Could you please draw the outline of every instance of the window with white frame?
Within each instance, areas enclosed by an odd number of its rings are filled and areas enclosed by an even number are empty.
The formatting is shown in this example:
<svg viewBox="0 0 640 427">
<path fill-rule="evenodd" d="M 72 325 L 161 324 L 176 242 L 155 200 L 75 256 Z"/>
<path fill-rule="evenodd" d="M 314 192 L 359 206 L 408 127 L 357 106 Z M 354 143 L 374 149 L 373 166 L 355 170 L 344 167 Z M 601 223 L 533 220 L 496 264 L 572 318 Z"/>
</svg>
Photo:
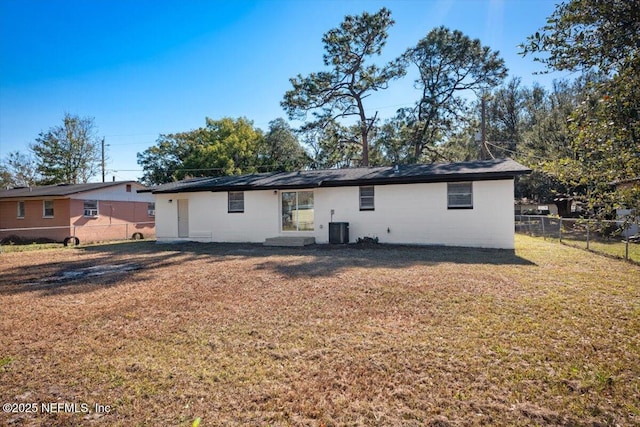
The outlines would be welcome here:
<svg viewBox="0 0 640 427">
<path fill-rule="evenodd" d="M 155 202 L 148 202 L 147 206 L 148 212 L 148 216 L 151 217 L 155 217 Z"/>
<path fill-rule="evenodd" d="M 447 183 L 448 209 L 473 209 L 473 187 L 472 182 L 461 182 L 457 183 Z"/>
<path fill-rule="evenodd" d="M 228 213 L 244 213 L 244 192 L 228 192 Z"/>
<path fill-rule="evenodd" d="M 53 218 L 54 216 L 54 201 L 52 200 L 44 200 L 43 203 L 43 217 L 48 218 Z"/>
<path fill-rule="evenodd" d="M 359 189 L 359 205 L 361 211 L 371 211 L 375 210 L 374 198 L 375 194 L 374 190 L 374 186 L 361 186 Z"/>
<path fill-rule="evenodd" d="M 17 204 L 17 218 L 24 218 L 25 216 L 25 202 L 23 201 L 18 201 Z"/>
<path fill-rule="evenodd" d="M 96 200 L 84 200 L 84 216 L 87 217 L 94 217 L 98 216 L 98 201 Z"/>
</svg>

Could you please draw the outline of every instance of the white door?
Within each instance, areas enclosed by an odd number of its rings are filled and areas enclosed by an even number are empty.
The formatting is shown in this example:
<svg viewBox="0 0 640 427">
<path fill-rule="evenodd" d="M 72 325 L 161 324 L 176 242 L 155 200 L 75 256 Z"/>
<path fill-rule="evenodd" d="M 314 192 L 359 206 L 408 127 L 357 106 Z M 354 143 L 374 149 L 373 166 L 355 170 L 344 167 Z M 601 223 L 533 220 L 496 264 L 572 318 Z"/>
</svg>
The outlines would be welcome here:
<svg viewBox="0 0 640 427">
<path fill-rule="evenodd" d="M 185 238 L 189 237 L 189 228 L 188 205 L 188 199 L 177 199 L 178 207 L 178 237 Z"/>
</svg>

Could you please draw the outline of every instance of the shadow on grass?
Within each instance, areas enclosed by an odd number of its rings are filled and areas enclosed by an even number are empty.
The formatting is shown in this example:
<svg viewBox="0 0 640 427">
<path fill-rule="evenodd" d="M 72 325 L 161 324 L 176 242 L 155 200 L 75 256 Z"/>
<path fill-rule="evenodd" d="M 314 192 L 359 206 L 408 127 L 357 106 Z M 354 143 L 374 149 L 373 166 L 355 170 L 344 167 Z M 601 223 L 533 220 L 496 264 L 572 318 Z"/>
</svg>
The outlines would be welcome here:
<svg viewBox="0 0 640 427">
<path fill-rule="evenodd" d="M 425 266 L 434 266 L 439 264 L 448 263 L 467 265 L 536 265 L 530 261 L 516 255 L 514 250 L 485 249 L 454 247 L 420 246 L 376 245 L 362 247 L 357 245 L 337 246 L 318 245 L 308 248 L 286 248 L 272 254 L 294 256 L 286 262 L 281 262 L 277 260 L 267 260 L 257 265 L 256 269 L 269 269 L 289 277 L 315 277 L 332 276 L 344 270 L 355 267 L 362 268 L 376 268 L 401 269 L 418 265 Z"/>
<path fill-rule="evenodd" d="M 158 252 L 153 242 L 138 243 L 133 242 L 74 248 L 48 249 L 37 254 L 29 253 L 20 256 L 39 256 L 46 259 L 47 254 L 54 254 L 59 250 L 78 252 L 77 260 L 53 261 L 44 260 L 30 264 L 26 267 L 18 266 L 0 269 L 0 296 L 28 292 L 36 292 L 44 296 L 90 292 L 97 289 L 127 283 L 142 282 L 149 277 L 149 273 L 153 268 L 170 267 L 176 255 L 170 253 Z M 88 258 L 81 257 L 83 253 L 99 254 L 99 256 Z"/>
<path fill-rule="evenodd" d="M 126 283 L 144 282 L 155 270 L 176 267 L 189 261 L 204 260 L 209 264 L 223 262 L 233 259 L 256 259 L 255 270 L 271 270 L 291 278 L 328 277 L 353 267 L 366 268 L 393 268 L 400 269 L 417 265 L 435 265 L 443 263 L 451 263 L 465 265 L 515 265 L 530 266 L 535 264 L 516 255 L 514 250 L 487 249 L 452 247 L 385 245 L 315 245 L 304 247 L 265 247 L 259 244 L 201 243 L 187 242 L 183 243 L 161 244 L 148 241 L 108 244 L 75 248 L 79 255 L 85 254 L 98 255 L 85 260 L 81 255 L 79 261 L 43 262 L 32 265 L 27 269 L 17 267 L 5 269 L 0 277 L 0 295 L 28 292 L 39 292 L 43 295 L 90 292 L 98 288 Z"/>
</svg>

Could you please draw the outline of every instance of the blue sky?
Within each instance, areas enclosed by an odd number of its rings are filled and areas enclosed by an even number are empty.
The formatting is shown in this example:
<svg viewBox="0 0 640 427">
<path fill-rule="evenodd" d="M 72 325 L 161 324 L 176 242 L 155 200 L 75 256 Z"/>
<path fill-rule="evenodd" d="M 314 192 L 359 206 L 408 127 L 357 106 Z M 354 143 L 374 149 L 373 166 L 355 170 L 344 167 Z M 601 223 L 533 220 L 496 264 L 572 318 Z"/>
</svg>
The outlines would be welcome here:
<svg viewBox="0 0 640 427">
<path fill-rule="evenodd" d="M 61 123 L 64 113 L 94 117 L 99 135 L 106 139 L 109 175 L 121 180 L 141 177 L 135 154 L 155 144 L 158 134 L 187 131 L 204 125 L 205 118 L 246 117 L 265 131 L 271 120 L 286 116 L 280 105 L 283 95 L 290 88 L 289 77 L 322 70 L 322 34 L 340 24 L 345 15 L 376 11 L 385 6 L 389 8 L 396 23 L 392 29 L 380 63 L 398 56 L 437 26 L 443 25 L 460 31 L 501 52 L 511 76 L 521 76 L 523 84 L 529 86 L 536 81 L 548 87 L 559 74 L 533 75 L 533 71 L 542 71 L 541 65 L 519 55 L 517 45 L 542 26 L 556 5 L 552 0 L 390 0 L 386 1 L 322 0 L 207 1 L 73 0 L 56 1 L 0 0 L 0 159 L 15 150 L 26 152 L 39 133 Z M 391 117 L 399 107 L 412 105 L 418 98 L 410 77 L 392 83 L 389 89 L 367 99 L 367 108 L 383 118 Z"/>
</svg>

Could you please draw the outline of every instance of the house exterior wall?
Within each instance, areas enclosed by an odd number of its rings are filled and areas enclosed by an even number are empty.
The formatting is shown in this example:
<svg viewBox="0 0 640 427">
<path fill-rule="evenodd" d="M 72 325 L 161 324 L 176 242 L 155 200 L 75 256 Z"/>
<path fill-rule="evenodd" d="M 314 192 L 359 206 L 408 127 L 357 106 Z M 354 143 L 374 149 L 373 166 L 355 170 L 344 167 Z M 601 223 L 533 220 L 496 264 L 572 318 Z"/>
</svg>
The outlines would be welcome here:
<svg viewBox="0 0 640 427">
<path fill-rule="evenodd" d="M 244 192 L 244 213 L 228 213 L 228 192 L 210 193 L 194 193 L 189 202 L 190 218 L 190 233 L 197 238 L 209 238 L 213 241 L 220 242 L 263 242 L 266 238 L 278 235 L 279 224 L 278 219 L 278 194 L 271 190 Z M 210 224 L 214 224 L 213 229 Z"/>
<path fill-rule="evenodd" d="M 359 211 L 359 187 L 342 187 L 307 189 L 314 191 L 314 206 L 315 226 L 312 232 L 281 232 L 281 212 L 280 201 L 282 192 L 270 190 L 248 191 L 244 193 L 245 213 L 227 213 L 227 192 L 202 192 L 156 195 L 156 217 L 157 237 L 159 241 L 177 239 L 177 199 L 189 199 L 189 240 L 221 242 L 262 242 L 268 237 L 299 235 L 314 236 L 317 243 L 328 243 L 329 221 L 350 223 L 350 241 L 354 242 L 360 237 L 377 237 L 381 243 L 447 245 L 513 249 L 514 245 L 513 180 L 473 181 L 473 209 L 447 209 L 447 183 L 384 185 L 375 186 L 375 211 Z"/>
<path fill-rule="evenodd" d="M 189 219 L 189 236 L 188 240 L 222 242 L 263 242 L 266 238 L 277 236 L 279 232 L 279 194 L 271 190 L 244 192 L 244 199 L 245 208 L 243 213 L 228 213 L 228 205 L 227 192 L 199 192 L 176 194 L 162 194 L 156 195 L 156 227 L 158 240 L 174 240 L 178 238 L 177 199 L 188 199 Z"/>
<path fill-rule="evenodd" d="M 97 241 L 132 238 L 134 233 L 141 233 L 144 238 L 155 238 L 155 216 L 148 216 L 148 203 L 156 200 L 151 193 L 139 193 L 135 191 L 145 187 L 135 183 L 124 183 L 111 187 L 84 192 L 62 197 L 17 198 L 0 201 L 0 240 L 12 236 L 27 239 L 47 239 L 61 242 L 67 237 L 76 235 L 82 243 Z M 98 215 L 94 217 L 84 217 L 84 200 L 98 200 Z M 54 200 L 54 218 L 46 218 L 43 214 L 43 200 Z M 25 218 L 17 218 L 17 206 L 19 201 L 25 202 Z M 15 231 L 3 231 L 3 229 L 30 228 L 40 228 L 43 227 L 57 227 L 53 229 L 23 230 Z M 128 186 L 131 191 L 126 191 Z"/>
<path fill-rule="evenodd" d="M 61 241 L 70 234 L 69 222 L 70 204 L 69 199 L 62 199 L 44 198 L 42 199 L 34 199 L 12 200 L 0 201 L 0 240 L 10 236 L 16 236 L 26 239 L 47 239 L 57 241 Z M 43 213 L 43 204 L 44 200 L 53 200 L 54 204 L 54 217 L 44 217 Z M 24 201 L 25 213 L 24 218 L 17 218 L 17 206 L 19 201 Z M 45 229 L 14 231 L 2 231 L 2 229 L 14 229 L 17 228 L 47 228 Z"/>
<path fill-rule="evenodd" d="M 447 183 L 410 184 L 400 185 L 375 186 L 375 211 L 359 211 L 359 187 L 324 188 L 316 190 L 316 223 L 325 225 L 322 230 L 316 226 L 315 236 L 318 243 L 328 243 L 328 224 L 331 219 L 331 210 L 334 209 L 333 222 L 349 222 L 349 240 L 353 242 L 362 237 L 377 237 L 381 243 L 465 246 L 512 249 L 514 247 L 513 180 L 501 180 L 497 181 L 473 181 L 473 209 L 447 209 Z"/>
<path fill-rule="evenodd" d="M 144 238 L 153 238 L 155 234 L 155 218 L 148 215 L 148 202 L 117 201 L 107 200 L 98 200 L 98 216 L 84 216 L 84 200 L 97 200 L 90 197 L 84 199 L 70 199 L 70 223 L 72 227 L 71 235 L 75 235 L 82 242 L 89 242 L 132 238 L 134 233 L 141 233 Z"/>
</svg>

